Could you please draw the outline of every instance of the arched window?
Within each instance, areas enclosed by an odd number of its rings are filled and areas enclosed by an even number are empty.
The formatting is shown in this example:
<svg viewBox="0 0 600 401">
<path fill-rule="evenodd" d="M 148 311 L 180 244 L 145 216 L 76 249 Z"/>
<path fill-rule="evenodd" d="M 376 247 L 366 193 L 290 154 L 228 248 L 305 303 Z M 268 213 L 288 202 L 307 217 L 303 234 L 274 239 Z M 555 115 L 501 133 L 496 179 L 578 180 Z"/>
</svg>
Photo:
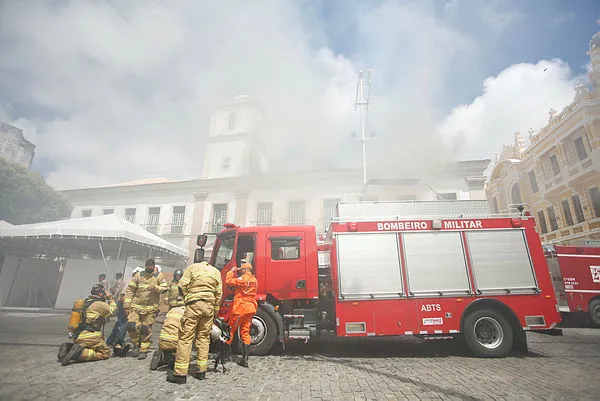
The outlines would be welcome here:
<svg viewBox="0 0 600 401">
<path fill-rule="evenodd" d="M 512 204 L 523 204 L 521 194 L 520 185 L 519 183 L 515 183 L 511 188 L 511 200 Z"/>
</svg>

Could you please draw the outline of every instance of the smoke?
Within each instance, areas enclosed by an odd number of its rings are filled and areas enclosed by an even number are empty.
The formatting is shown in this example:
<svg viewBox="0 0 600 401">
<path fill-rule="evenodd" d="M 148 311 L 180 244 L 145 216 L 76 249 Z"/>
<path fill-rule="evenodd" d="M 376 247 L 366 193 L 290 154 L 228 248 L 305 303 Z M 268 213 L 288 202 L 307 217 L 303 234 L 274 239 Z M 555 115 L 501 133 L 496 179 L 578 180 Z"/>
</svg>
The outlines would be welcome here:
<svg viewBox="0 0 600 401">
<path fill-rule="evenodd" d="M 205 142 L 211 108 L 240 94 L 248 95 L 259 105 L 266 123 L 260 138 L 273 170 L 300 170 L 337 167 L 359 167 L 361 162 L 360 141 L 352 140 L 349 133 L 360 130 L 359 113 L 353 108 L 358 70 L 372 68 L 372 103 L 367 124 L 377 137 L 369 144 L 368 161 L 374 172 L 400 178 L 422 174 L 425 169 L 456 156 L 455 149 L 446 145 L 437 134 L 443 83 L 448 77 L 448 65 L 456 58 L 473 50 L 468 38 L 436 18 L 433 3 L 423 1 L 400 4 L 386 0 L 365 11 L 359 3 L 343 3 L 354 34 L 343 43 L 349 50 L 340 55 L 326 37 L 323 18 L 315 22 L 315 8 L 304 2 L 271 0 L 259 1 L 188 1 L 170 2 L 86 1 L 22 2 L 5 3 L 0 22 L 3 27 L 0 66 L 0 109 L 35 133 L 37 166 L 47 166 L 47 181 L 59 189 L 99 185 L 155 177 L 184 178 L 201 177 Z"/>
</svg>

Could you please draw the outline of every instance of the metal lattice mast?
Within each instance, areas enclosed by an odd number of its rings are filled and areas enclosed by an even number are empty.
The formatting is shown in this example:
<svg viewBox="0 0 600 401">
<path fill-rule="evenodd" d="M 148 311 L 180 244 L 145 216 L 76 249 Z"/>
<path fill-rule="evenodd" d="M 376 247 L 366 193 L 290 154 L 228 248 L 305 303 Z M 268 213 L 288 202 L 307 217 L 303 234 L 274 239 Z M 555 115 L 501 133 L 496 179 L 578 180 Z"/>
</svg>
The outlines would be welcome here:
<svg viewBox="0 0 600 401">
<path fill-rule="evenodd" d="M 363 185 L 366 186 L 367 180 L 366 142 L 366 121 L 369 103 L 370 93 L 370 71 L 363 71 L 359 71 L 359 76 L 357 86 L 355 104 L 355 109 L 360 107 L 361 119 L 361 130 L 362 152 L 363 174 Z"/>
</svg>

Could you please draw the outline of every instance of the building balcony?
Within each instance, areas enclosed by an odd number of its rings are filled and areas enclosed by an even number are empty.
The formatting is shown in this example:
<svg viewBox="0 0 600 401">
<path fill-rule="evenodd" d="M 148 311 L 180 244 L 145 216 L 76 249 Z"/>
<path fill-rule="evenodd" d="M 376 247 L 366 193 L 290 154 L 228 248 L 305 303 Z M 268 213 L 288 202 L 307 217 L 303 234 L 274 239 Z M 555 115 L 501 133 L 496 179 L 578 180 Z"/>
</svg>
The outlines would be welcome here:
<svg viewBox="0 0 600 401">
<path fill-rule="evenodd" d="M 164 224 L 162 228 L 162 235 L 165 236 L 180 236 L 185 235 L 186 231 L 187 233 L 187 228 L 188 228 L 186 224 L 181 225 L 165 224 Z"/>
<path fill-rule="evenodd" d="M 142 224 L 140 226 L 149 232 L 161 236 L 181 236 L 186 235 L 186 230 L 187 226 L 186 224 L 182 225 L 164 224 Z"/>
<path fill-rule="evenodd" d="M 543 234 L 540 234 L 541 243 L 564 243 L 566 244 L 572 241 L 587 237 L 593 234 L 600 233 L 600 218 L 594 218 L 596 219 L 576 224 L 572 226 L 560 228 L 556 230 Z"/>
</svg>

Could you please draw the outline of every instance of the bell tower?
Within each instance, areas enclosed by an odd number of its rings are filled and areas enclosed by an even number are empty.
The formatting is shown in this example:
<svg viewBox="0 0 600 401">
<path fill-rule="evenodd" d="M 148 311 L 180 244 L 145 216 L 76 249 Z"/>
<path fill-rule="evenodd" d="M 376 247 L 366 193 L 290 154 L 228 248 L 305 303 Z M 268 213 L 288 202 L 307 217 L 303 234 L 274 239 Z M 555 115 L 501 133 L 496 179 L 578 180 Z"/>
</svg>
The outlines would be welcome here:
<svg viewBox="0 0 600 401">
<path fill-rule="evenodd" d="M 209 131 L 206 139 L 204 165 L 202 177 L 206 179 L 224 178 L 244 176 L 265 172 L 266 162 L 259 142 L 262 119 L 257 107 L 251 102 L 249 96 L 236 96 L 228 103 L 216 106 L 211 113 Z"/>
</svg>

